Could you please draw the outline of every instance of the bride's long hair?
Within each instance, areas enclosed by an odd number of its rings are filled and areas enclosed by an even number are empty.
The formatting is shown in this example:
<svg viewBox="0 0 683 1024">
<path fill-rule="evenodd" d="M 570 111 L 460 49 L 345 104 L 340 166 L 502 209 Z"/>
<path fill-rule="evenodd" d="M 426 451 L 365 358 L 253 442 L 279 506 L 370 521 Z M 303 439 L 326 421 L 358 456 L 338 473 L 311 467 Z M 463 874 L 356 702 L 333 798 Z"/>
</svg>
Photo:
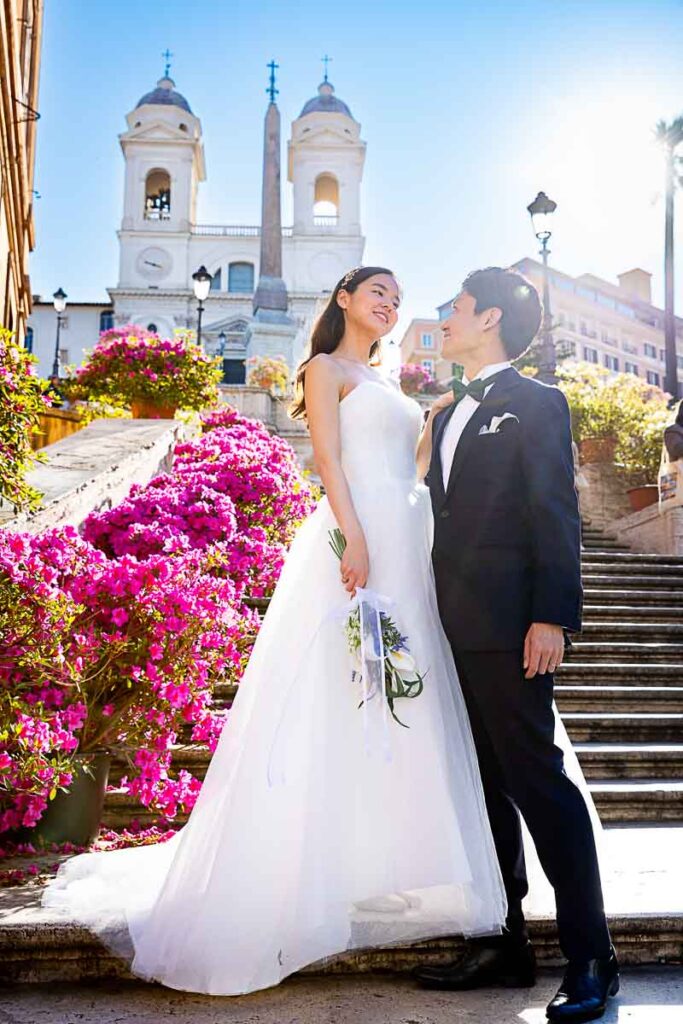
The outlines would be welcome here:
<svg viewBox="0 0 683 1024">
<path fill-rule="evenodd" d="M 338 294 L 342 289 L 352 294 L 361 283 L 374 276 L 384 274 L 395 278 L 395 273 L 384 267 L 370 266 L 357 268 L 343 276 L 335 287 L 328 302 L 314 325 L 311 335 L 308 353 L 297 369 L 294 400 L 289 409 L 289 414 L 292 419 L 305 418 L 306 412 L 304 389 L 306 367 L 312 358 L 320 353 L 330 354 L 336 350 L 344 334 L 345 328 L 345 315 L 337 300 Z M 378 339 L 372 343 L 369 353 L 369 364 L 376 364 L 381 341 Z"/>
</svg>

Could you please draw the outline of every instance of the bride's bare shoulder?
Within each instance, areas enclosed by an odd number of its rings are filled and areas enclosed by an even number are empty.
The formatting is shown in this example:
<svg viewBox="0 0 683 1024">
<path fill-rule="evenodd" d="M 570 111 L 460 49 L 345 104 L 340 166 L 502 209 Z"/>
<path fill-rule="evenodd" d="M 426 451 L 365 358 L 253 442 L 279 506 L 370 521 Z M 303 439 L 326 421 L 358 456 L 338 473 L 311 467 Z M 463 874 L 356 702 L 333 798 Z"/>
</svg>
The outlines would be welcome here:
<svg viewBox="0 0 683 1024">
<path fill-rule="evenodd" d="M 319 353 L 313 357 L 306 366 L 305 381 L 305 390 L 307 394 L 329 391 L 333 389 L 340 393 L 344 385 L 344 378 L 343 371 L 337 360 L 325 353 Z"/>
</svg>

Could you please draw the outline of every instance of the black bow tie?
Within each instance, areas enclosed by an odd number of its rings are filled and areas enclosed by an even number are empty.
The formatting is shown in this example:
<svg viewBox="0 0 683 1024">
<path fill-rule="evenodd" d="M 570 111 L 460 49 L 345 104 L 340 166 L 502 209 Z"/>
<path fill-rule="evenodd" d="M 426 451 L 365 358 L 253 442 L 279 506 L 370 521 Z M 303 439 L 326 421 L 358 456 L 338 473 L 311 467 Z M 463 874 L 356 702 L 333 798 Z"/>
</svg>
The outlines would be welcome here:
<svg viewBox="0 0 683 1024">
<path fill-rule="evenodd" d="M 459 403 L 464 397 L 469 396 L 479 403 L 483 400 L 486 390 L 489 385 L 484 379 L 476 379 L 468 384 L 464 384 L 461 380 L 454 379 L 451 383 L 455 404 Z"/>
</svg>

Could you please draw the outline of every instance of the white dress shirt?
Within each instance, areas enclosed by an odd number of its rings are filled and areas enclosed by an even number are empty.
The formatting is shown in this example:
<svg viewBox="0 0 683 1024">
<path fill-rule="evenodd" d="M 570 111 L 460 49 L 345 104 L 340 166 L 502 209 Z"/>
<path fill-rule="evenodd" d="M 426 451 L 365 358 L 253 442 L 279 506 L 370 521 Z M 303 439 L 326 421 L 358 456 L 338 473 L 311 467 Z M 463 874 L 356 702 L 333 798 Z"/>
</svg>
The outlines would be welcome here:
<svg viewBox="0 0 683 1024">
<path fill-rule="evenodd" d="M 480 403 L 467 394 L 458 404 L 451 416 L 441 439 L 440 452 L 442 466 L 444 491 L 447 489 L 451 468 L 456 449 L 464 430 Z M 511 366 L 509 360 L 484 367 L 474 379 L 485 379 Z M 492 384 L 485 389 L 484 398 L 494 385 Z M 467 384 L 472 383 L 463 375 L 463 383 Z"/>
</svg>

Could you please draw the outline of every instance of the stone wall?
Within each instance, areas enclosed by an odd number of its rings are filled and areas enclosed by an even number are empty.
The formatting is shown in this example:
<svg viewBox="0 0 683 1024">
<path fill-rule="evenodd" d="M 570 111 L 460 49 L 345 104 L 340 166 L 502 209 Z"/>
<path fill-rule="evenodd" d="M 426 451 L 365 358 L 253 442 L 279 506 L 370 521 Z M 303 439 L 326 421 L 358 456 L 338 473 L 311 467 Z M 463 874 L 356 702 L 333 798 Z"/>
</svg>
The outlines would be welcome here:
<svg viewBox="0 0 683 1024">
<path fill-rule="evenodd" d="M 125 498 L 133 484 L 146 484 L 154 475 L 170 470 L 174 446 L 197 430 L 175 420 L 138 420 L 106 419 L 96 421 L 77 433 L 43 449 L 47 462 L 34 468 L 28 476 L 28 481 L 43 494 L 43 508 L 36 513 L 10 517 L 9 511 L 0 512 L 3 528 L 39 533 L 51 527 L 70 525 L 78 527 L 91 511 L 117 504 Z"/>
<path fill-rule="evenodd" d="M 577 481 L 581 513 L 584 523 L 603 530 L 614 520 L 627 515 L 631 508 L 625 486 L 615 466 L 610 463 L 585 463 L 580 466 Z"/>
<path fill-rule="evenodd" d="M 608 524 L 609 531 L 615 534 L 620 542 L 629 545 L 634 552 L 652 553 L 683 556 L 683 506 L 667 510 L 661 514 L 656 504 L 643 510 L 615 519 Z"/>
</svg>

